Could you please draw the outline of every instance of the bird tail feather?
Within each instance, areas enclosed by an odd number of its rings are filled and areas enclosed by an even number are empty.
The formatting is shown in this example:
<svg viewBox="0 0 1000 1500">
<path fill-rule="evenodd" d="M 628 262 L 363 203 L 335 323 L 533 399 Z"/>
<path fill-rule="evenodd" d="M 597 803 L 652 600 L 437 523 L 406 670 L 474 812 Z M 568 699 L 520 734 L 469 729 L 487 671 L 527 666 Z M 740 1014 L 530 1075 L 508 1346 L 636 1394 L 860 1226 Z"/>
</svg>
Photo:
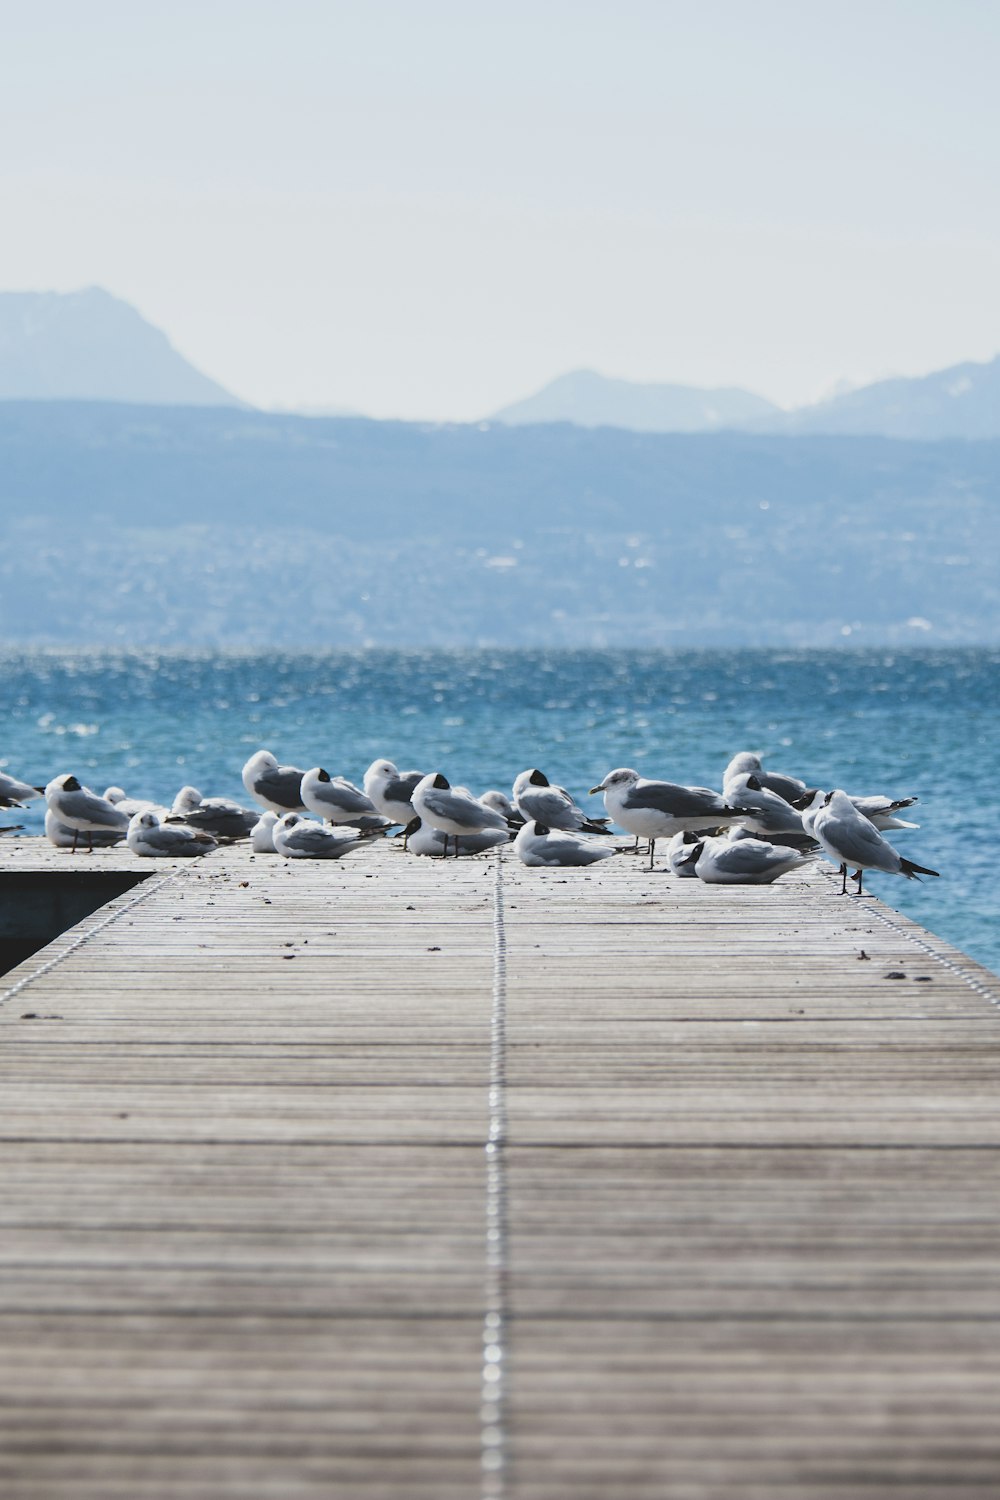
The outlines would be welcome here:
<svg viewBox="0 0 1000 1500">
<path fill-rule="evenodd" d="M 921 875 L 939 877 L 939 872 L 933 870 L 929 868 L 920 866 L 902 857 L 901 862 L 901 873 L 908 878 L 917 878 Z"/>
</svg>

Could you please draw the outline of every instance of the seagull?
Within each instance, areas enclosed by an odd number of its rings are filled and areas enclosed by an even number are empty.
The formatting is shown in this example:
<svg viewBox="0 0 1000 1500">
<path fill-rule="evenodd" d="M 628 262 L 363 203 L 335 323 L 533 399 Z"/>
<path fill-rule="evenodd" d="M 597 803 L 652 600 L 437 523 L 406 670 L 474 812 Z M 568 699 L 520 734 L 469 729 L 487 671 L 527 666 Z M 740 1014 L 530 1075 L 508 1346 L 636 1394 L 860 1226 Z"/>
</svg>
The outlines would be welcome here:
<svg viewBox="0 0 1000 1500">
<path fill-rule="evenodd" d="M 279 816 L 288 811 L 304 812 L 305 808 L 301 800 L 301 782 L 304 772 L 292 766 L 280 766 L 273 754 L 266 750 L 260 750 L 246 762 L 242 772 L 242 779 L 249 795 L 263 806 L 276 812 Z"/>
<path fill-rule="evenodd" d="M 234 841 L 246 839 L 259 819 L 258 813 L 244 808 L 235 801 L 224 798 L 203 798 L 199 790 L 191 786 L 184 786 L 176 795 L 170 813 L 170 821 L 181 820 L 193 828 L 206 832 L 221 840 Z"/>
<path fill-rule="evenodd" d="M 594 821 L 575 803 L 571 795 L 565 789 L 551 784 L 545 774 L 536 768 L 519 773 L 513 785 L 513 800 L 523 820 L 544 823 L 548 828 L 573 832 L 608 833 L 607 820 Z"/>
<path fill-rule="evenodd" d="M 487 791 L 478 799 L 484 806 L 500 813 L 506 818 L 509 826 L 519 828 L 524 825 L 526 818 L 516 809 L 511 801 L 502 791 L 492 789 Z"/>
<path fill-rule="evenodd" d="M 936 877 L 940 873 L 918 865 L 899 855 L 844 791 L 838 789 L 822 794 L 822 801 L 808 812 L 814 835 L 830 859 L 839 866 L 842 877 L 842 895 L 847 893 L 848 866 L 856 866 L 853 878 L 857 880 L 857 896 L 862 894 L 863 873 L 867 868 L 902 875 L 909 879 L 925 875 Z"/>
<path fill-rule="evenodd" d="M 613 820 L 629 832 L 650 839 L 650 870 L 652 870 L 656 840 L 690 829 L 714 829 L 740 819 L 744 809 L 731 806 L 717 793 L 707 788 L 683 786 L 667 782 L 641 778 L 634 769 L 620 768 L 608 773 L 602 782 L 591 789 L 591 796 L 603 791 L 606 810 Z"/>
<path fill-rule="evenodd" d="M 745 827 L 768 837 L 775 835 L 796 837 L 803 841 L 809 837 L 804 831 L 801 813 L 782 796 L 765 787 L 757 775 L 751 773 L 727 779 L 725 797 L 739 804 L 745 811 L 741 821 Z"/>
<path fill-rule="evenodd" d="M 366 829 L 384 829 L 393 821 L 381 816 L 372 799 L 352 782 L 340 776 L 333 777 L 323 768 L 317 767 L 304 772 L 301 782 L 301 796 L 307 810 L 334 824 L 351 824 Z"/>
<path fill-rule="evenodd" d="M 693 846 L 694 872 L 701 881 L 712 884 L 770 884 L 789 871 L 798 869 L 809 863 L 813 856 L 792 849 L 776 846 L 766 841 L 752 838 L 732 841 L 725 837 L 703 838 Z"/>
<path fill-rule="evenodd" d="M 109 802 L 130 819 L 138 812 L 154 811 L 161 817 L 167 816 L 167 809 L 161 805 L 149 799 L 135 798 L 130 798 L 120 786 L 109 786 L 103 793 L 104 799 Z"/>
<path fill-rule="evenodd" d="M 129 816 L 118 810 L 114 805 L 82 785 L 74 775 L 63 774 L 49 782 L 45 788 L 45 795 L 49 809 L 60 823 L 74 831 L 73 852 L 75 852 L 80 833 L 87 833 L 90 853 L 93 849 L 92 833 L 97 832 L 119 831 L 123 834 L 129 829 Z"/>
<path fill-rule="evenodd" d="M 60 822 L 54 811 L 50 808 L 45 812 L 44 827 L 45 836 L 54 847 L 73 849 L 80 832 Z M 104 830 L 92 830 L 89 835 L 93 847 L 100 848 L 110 847 L 121 843 L 126 837 L 126 829 Z"/>
<path fill-rule="evenodd" d="M 138 856 L 175 858 L 200 856 L 210 852 L 218 847 L 217 840 L 208 833 L 178 824 L 161 825 L 158 814 L 148 811 L 135 814 L 129 822 L 127 838 L 128 847 Z"/>
<path fill-rule="evenodd" d="M 447 854 L 448 838 L 480 832 L 486 829 L 508 829 L 508 820 L 500 813 L 484 805 L 464 790 L 452 787 L 442 773 L 428 773 L 417 785 L 412 795 L 413 808 L 423 823 L 440 830 L 445 836 L 444 854 Z"/>
<path fill-rule="evenodd" d="M 404 846 L 411 853 L 422 856 L 445 856 L 447 835 L 439 829 L 425 825 L 419 817 L 414 817 L 405 830 L 407 840 Z M 478 854 L 508 842 L 510 833 L 506 830 L 494 829 L 485 829 L 479 832 L 463 834 L 453 839 L 456 856 Z"/>
<path fill-rule="evenodd" d="M 701 851 L 702 839 L 695 831 L 682 831 L 673 835 L 668 844 L 666 857 L 668 866 L 674 875 L 680 878 L 696 878 L 695 865 Z"/>
<path fill-rule="evenodd" d="M 271 810 L 265 810 L 253 827 L 250 834 L 251 846 L 254 853 L 276 853 L 273 837 L 273 831 L 279 816 Z"/>
<path fill-rule="evenodd" d="M 26 802 L 44 795 L 46 790 L 24 782 L 0 771 L 0 808 L 20 808 Z"/>
<path fill-rule="evenodd" d="M 764 772 L 760 756 L 751 752 L 740 752 L 732 758 L 726 768 L 723 778 L 724 793 L 727 798 L 731 796 L 729 782 L 746 775 L 755 775 L 763 787 L 789 802 L 801 796 L 806 790 L 806 783 L 797 778 L 778 772 Z"/>
<path fill-rule="evenodd" d="M 413 816 L 412 793 L 425 773 L 413 770 L 400 772 L 392 761 L 381 759 L 373 762 L 365 773 L 363 779 L 364 791 L 379 813 L 393 823 L 407 824 Z"/>
<path fill-rule="evenodd" d="M 919 799 L 915 796 L 893 800 L 887 797 L 871 796 L 849 797 L 852 805 L 880 831 L 905 830 L 919 829 L 919 824 L 897 818 L 895 813 L 914 804 Z M 825 794 L 822 790 L 808 789 L 793 804 L 802 813 L 803 827 L 807 826 L 807 814 L 821 806 Z"/>
<path fill-rule="evenodd" d="M 336 830 L 324 824 L 291 812 L 280 817 L 274 825 L 272 834 L 275 851 L 288 858 L 317 858 L 330 859 L 339 858 L 363 842 L 367 842 L 355 828 Z"/>
<path fill-rule="evenodd" d="M 567 867 L 586 866 L 617 854 L 619 850 L 606 844 L 597 844 L 585 839 L 576 838 L 562 830 L 554 831 L 538 819 L 525 822 L 514 840 L 514 848 L 522 862 L 528 867 Z"/>
</svg>

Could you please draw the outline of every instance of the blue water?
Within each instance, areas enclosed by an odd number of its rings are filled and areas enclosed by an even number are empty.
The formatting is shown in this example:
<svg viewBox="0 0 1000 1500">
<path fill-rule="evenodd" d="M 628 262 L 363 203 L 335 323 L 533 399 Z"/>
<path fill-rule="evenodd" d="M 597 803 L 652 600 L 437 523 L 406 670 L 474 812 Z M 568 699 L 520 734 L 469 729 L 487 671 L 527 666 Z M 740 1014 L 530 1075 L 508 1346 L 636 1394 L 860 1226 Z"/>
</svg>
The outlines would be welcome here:
<svg viewBox="0 0 1000 1500">
<path fill-rule="evenodd" d="M 958 649 L 922 652 L 508 651 L 215 655 L 6 652 L 0 659 L 5 697 L 0 767 L 38 784 L 68 770 L 99 791 L 114 782 L 133 794 L 168 801 L 185 781 L 207 794 L 245 797 L 239 775 L 245 758 L 261 746 L 302 767 L 318 764 L 358 780 L 372 759 L 385 755 L 404 768 L 442 769 L 455 784 L 509 789 L 517 772 L 534 764 L 581 797 L 614 766 L 629 765 L 648 775 L 719 787 L 724 764 L 737 749 L 757 749 L 770 767 L 800 775 L 812 784 L 863 793 L 917 794 L 919 831 L 894 836 L 906 856 L 943 873 L 921 884 L 875 875 L 868 877 L 875 893 L 1000 971 L 999 880 L 995 859 L 994 808 L 995 756 L 1000 737 L 1000 650 Z M 35 832 L 42 826 L 39 804 L 18 819 Z"/>
</svg>

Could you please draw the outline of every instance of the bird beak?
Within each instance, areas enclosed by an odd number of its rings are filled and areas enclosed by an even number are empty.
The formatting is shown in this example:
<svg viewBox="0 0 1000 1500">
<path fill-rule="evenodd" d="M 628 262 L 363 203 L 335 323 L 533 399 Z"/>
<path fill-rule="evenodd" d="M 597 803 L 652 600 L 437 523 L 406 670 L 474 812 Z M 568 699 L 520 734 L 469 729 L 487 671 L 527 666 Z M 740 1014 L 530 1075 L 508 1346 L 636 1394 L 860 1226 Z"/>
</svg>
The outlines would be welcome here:
<svg viewBox="0 0 1000 1500">
<path fill-rule="evenodd" d="M 604 784 L 603 783 L 590 789 L 589 795 L 594 795 L 605 790 Z"/>
</svg>

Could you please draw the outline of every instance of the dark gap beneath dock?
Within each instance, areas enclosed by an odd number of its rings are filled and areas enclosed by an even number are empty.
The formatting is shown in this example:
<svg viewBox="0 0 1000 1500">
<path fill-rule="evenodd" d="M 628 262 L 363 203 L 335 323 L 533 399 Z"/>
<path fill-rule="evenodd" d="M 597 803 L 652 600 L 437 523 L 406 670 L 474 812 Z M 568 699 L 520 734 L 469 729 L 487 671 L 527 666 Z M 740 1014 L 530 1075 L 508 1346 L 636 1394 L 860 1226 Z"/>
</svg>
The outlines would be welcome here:
<svg viewBox="0 0 1000 1500">
<path fill-rule="evenodd" d="M 0 872 L 0 975 L 5 974 L 65 932 L 117 897 L 124 894 L 149 877 L 146 873 L 84 871 L 49 872 Z"/>
</svg>

